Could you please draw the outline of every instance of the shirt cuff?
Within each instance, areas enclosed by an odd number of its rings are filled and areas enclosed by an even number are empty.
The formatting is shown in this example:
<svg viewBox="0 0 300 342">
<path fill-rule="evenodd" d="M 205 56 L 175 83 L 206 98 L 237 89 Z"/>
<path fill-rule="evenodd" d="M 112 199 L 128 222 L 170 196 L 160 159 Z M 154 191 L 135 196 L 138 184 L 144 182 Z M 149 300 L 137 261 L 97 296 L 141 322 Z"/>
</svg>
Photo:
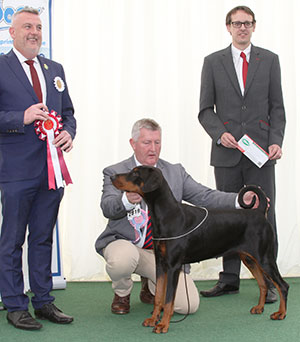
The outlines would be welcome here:
<svg viewBox="0 0 300 342">
<path fill-rule="evenodd" d="M 237 194 L 235 201 L 235 205 L 236 209 L 242 209 L 238 202 L 238 196 Z"/>
<path fill-rule="evenodd" d="M 135 204 L 130 203 L 128 200 L 127 195 L 126 197 L 126 192 L 124 192 L 122 196 L 122 201 L 124 206 L 127 211 L 128 211 L 132 210 L 135 206 Z"/>
</svg>

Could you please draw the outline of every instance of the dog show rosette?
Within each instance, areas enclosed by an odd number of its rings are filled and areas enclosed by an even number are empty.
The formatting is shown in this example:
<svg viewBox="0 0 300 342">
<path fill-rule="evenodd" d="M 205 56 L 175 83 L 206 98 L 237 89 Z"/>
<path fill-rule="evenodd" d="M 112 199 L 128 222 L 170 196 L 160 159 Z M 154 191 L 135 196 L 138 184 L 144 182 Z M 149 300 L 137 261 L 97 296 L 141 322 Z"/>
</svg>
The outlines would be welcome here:
<svg viewBox="0 0 300 342">
<path fill-rule="evenodd" d="M 48 182 L 49 190 L 64 187 L 63 179 L 65 181 L 66 185 L 73 184 L 65 162 L 64 160 L 62 151 L 60 147 L 56 147 L 52 144 L 55 137 L 59 135 L 63 125 L 61 122 L 62 118 L 56 112 L 52 110 L 49 114 L 49 119 L 45 121 L 39 120 L 35 120 L 35 129 L 36 133 L 41 140 L 46 141 L 47 145 L 47 155 L 48 177 Z"/>
</svg>

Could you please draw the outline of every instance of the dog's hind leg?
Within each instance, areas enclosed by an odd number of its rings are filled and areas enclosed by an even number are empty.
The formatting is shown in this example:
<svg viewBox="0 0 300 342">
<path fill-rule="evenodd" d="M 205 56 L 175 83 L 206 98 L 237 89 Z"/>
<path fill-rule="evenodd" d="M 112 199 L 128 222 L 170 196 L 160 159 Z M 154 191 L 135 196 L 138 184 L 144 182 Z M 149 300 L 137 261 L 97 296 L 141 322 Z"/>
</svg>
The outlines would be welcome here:
<svg viewBox="0 0 300 342">
<path fill-rule="evenodd" d="M 270 318 L 273 320 L 282 320 L 286 317 L 287 311 L 287 300 L 288 288 L 289 286 L 284 282 L 287 286 L 288 287 L 281 288 L 283 287 L 274 282 L 274 284 L 276 287 L 278 291 L 280 298 L 280 302 L 279 309 L 278 311 L 271 314 Z"/>
<path fill-rule="evenodd" d="M 274 286 L 277 288 L 280 298 L 280 303 L 278 311 L 272 314 L 271 314 L 270 318 L 273 320 L 282 320 L 286 317 L 287 311 L 287 299 L 289 286 L 282 278 L 279 272 L 278 268 L 276 264 L 277 263 L 268 263 L 274 266 L 270 269 L 269 270 L 266 266 L 267 275 L 273 282 Z"/>
<path fill-rule="evenodd" d="M 265 277 L 272 281 L 274 285 L 278 291 L 280 297 L 280 301 L 279 310 L 271 315 L 270 318 L 274 320 L 282 320 L 286 317 L 287 309 L 287 298 L 289 286 L 282 278 L 280 274 L 277 266 L 275 261 L 269 261 L 267 265 L 271 265 L 275 266 L 271 268 L 267 266 L 263 268 L 259 265 L 257 260 L 252 256 L 246 253 L 240 253 L 241 259 L 256 279 L 258 283 L 260 289 L 260 293 L 259 304 L 251 309 L 252 314 L 262 313 L 263 311 L 267 290 L 267 286 L 266 282 Z"/>
<path fill-rule="evenodd" d="M 244 264 L 249 270 L 255 278 L 258 284 L 260 291 L 259 303 L 250 310 L 251 314 L 259 314 L 263 313 L 264 309 L 265 300 L 267 293 L 267 285 L 264 276 L 263 272 L 257 261 L 254 257 L 247 253 L 239 253 L 241 259 Z"/>
</svg>

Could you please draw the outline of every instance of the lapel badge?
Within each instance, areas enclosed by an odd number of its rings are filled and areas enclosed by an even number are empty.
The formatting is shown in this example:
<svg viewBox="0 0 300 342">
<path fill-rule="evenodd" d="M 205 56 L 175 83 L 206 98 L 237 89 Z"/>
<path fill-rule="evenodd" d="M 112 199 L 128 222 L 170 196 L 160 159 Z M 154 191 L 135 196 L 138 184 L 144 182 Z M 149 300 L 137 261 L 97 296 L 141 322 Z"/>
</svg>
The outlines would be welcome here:
<svg viewBox="0 0 300 342">
<path fill-rule="evenodd" d="M 45 62 L 44 67 L 47 71 L 48 70 L 48 66 Z"/>
<path fill-rule="evenodd" d="M 61 77 L 57 76 L 54 79 L 54 83 L 55 87 L 59 92 L 63 92 L 65 89 L 65 84 L 63 80 L 62 81 Z"/>
</svg>

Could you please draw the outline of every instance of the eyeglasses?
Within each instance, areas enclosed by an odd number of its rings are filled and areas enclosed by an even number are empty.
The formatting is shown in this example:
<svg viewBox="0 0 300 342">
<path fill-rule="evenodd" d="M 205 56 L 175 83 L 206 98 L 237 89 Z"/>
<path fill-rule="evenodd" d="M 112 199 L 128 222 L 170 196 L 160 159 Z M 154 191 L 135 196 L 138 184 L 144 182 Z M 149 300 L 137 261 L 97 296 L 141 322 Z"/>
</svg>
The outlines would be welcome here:
<svg viewBox="0 0 300 342">
<path fill-rule="evenodd" d="M 235 28 L 241 28 L 242 26 L 243 24 L 245 28 L 252 28 L 254 23 L 253 21 L 247 21 L 243 22 L 237 21 L 233 21 L 235 22 L 231 22 L 232 26 Z"/>
</svg>

